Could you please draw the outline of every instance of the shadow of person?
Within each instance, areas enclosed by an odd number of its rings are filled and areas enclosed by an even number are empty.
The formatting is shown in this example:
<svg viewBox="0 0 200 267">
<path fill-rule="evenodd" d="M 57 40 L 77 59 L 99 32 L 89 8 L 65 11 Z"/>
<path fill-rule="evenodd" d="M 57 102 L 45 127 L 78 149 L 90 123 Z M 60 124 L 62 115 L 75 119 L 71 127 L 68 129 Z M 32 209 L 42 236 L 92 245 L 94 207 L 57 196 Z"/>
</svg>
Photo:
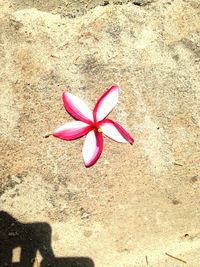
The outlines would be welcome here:
<svg viewBox="0 0 200 267">
<path fill-rule="evenodd" d="M 39 263 L 35 263 L 35 259 L 38 251 L 39 251 L 43 259 L 41 265 L 43 267 L 48 267 L 46 266 L 55 267 L 53 266 L 60 267 L 94 267 L 93 261 L 89 258 L 73 257 L 59 258 L 55 258 L 53 251 L 51 247 L 51 228 L 49 224 L 44 222 L 27 223 L 25 224 L 20 222 L 4 211 L 0 211 L 0 267 L 39 267 Z M 22 248 L 21 249 L 20 262 L 16 263 L 13 262 L 13 249 L 18 247 Z"/>
<path fill-rule="evenodd" d="M 11 215 L 4 211 L 0 211 L 0 267 L 7 266 L 13 266 L 12 261 L 13 256 L 12 253 L 14 248 L 19 247 L 21 248 L 21 253 L 20 262 L 21 266 L 26 267 L 31 267 L 33 266 L 37 251 L 38 250 L 43 258 L 48 261 L 52 261 L 54 259 L 54 255 L 53 251 L 51 247 L 51 226 L 47 223 L 41 223 L 37 222 L 35 223 L 25 224 L 21 223 L 11 216 Z"/>
<path fill-rule="evenodd" d="M 94 267 L 94 263 L 93 262 L 90 258 L 84 257 L 69 257 L 65 258 L 55 258 L 53 262 L 46 262 L 44 259 L 41 263 L 40 267 Z"/>
</svg>

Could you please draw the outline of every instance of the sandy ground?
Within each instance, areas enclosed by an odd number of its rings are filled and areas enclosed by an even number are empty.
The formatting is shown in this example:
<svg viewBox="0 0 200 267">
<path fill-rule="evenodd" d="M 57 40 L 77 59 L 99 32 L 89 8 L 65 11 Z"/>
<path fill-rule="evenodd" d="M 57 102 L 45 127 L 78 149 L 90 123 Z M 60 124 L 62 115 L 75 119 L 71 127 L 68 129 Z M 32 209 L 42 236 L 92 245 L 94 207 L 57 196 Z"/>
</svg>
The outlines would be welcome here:
<svg viewBox="0 0 200 267">
<path fill-rule="evenodd" d="M 0 1 L 0 117 L 1 136 L 0 241 L 0 267 L 9 266 L 14 262 L 13 266 L 91 267 L 200 267 L 200 173 L 200 130 L 200 2 L 191 0 L 157 1 L 50 1 L 6 1 Z M 105 148 L 101 157 L 95 165 L 87 170 L 84 166 L 81 152 L 84 138 L 71 142 L 62 141 L 52 137 L 44 136 L 71 118 L 64 110 L 61 99 L 62 92 L 66 90 L 82 98 L 92 109 L 99 96 L 115 82 L 121 86 L 119 103 L 109 117 L 119 122 L 132 133 L 135 139 L 134 145 L 118 144 L 105 137 Z"/>
</svg>

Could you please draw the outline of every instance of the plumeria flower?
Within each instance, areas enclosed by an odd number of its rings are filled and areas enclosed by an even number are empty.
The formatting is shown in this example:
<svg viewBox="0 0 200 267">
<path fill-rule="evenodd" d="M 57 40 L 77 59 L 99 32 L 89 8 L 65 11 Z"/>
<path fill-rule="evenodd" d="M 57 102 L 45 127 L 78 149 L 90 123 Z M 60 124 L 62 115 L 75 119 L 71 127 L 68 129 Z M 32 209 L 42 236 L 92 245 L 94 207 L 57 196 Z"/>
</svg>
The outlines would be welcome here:
<svg viewBox="0 0 200 267">
<path fill-rule="evenodd" d="M 103 134 L 114 140 L 118 142 L 127 143 L 133 144 L 134 140 L 128 132 L 118 123 L 107 118 L 106 118 L 118 102 L 119 90 L 118 86 L 115 85 L 110 88 L 100 97 L 95 106 L 93 112 L 89 108 L 80 98 L 70 93 L 66 92 L 63 93 L 63 98 L 64 106 L 67 111 L 70 115 L 77 120 L 70 122 L 68 122 L 54 131 L 53 136 L 64 140 L 73 140 L 81 137 L 86 135 L 82 151 L 83 155 L 84 162 L 86 167 L 90 167 L 97 161 L 101 154 L 103 149 Z"/>
</svg>

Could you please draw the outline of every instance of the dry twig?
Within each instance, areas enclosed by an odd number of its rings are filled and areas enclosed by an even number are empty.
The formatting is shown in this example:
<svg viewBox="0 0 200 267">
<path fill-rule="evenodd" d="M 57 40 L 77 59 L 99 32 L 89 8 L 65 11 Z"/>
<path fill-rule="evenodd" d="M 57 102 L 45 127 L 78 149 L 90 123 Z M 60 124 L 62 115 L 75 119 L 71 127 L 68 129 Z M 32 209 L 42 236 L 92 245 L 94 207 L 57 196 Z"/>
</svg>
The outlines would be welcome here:
<svg viewBox="0 0 200 267">
<path fill-rule="evenodd" d="M 172 255 L 167 253 L 165 253 L 166 255 L 172 258 L 182 262 L 184 263 L 188 263 L 186 261 Z"/>
</svg>

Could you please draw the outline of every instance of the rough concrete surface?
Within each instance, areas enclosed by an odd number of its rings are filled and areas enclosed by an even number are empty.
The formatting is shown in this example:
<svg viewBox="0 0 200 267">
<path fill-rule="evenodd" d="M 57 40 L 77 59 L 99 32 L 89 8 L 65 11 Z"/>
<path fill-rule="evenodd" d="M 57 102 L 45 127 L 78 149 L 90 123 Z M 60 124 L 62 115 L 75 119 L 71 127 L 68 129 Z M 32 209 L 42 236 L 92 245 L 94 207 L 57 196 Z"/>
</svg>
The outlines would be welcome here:
<svg viewBox="0 0 200 267">
<path fill-rule="evenodd" d="M 200 118 L 200 4 L 199 0 L 115 1 L 56 1 L 0 0 L 0 86 L 1 170 L 0 207 L 26 228 L 35 222 L 34 229 L 40 224 L 45 231 L 33 230 L 33 238 L 43 239 L 44 233 L 52 237 L 51 245 L 56 258 L 64 258 L 62 263 L 53 266 L 122 267 L 168 267 L 183 266 L 196 267 L 200 266 Z M 113 83 L 121 85 L 120 101 L 111 115 L 132 133 L 136 140 L 134 146 L 118 144 L 105 137 L 105 148 L 100 159 L 93 167 L 86 169 L 83 164 L 81 151 L 84 138 L 68 143 L 52 137 L 47 138 L 43 137 L 71 118 L 65 111 L 60 98 L 62 91 L 66 90 L 81 97 L 92 109 L 100 94 Z M 18 241 L 14 246 L 13 258 L 20 252 L 14 248 L 22 243 L 31 246 L 32 240 L 21 242 L 27 235 L 13 234 L 9 229 L 7 238 L 18 236 Z M 88 263 L 64 264 L 68 257 L 85 257 L 90 259 Z M 34 265 L 38 266 L 42 257 L 38 253 Z M 167 253 L 179 259 L 171 258 Z"/>
</svg>

